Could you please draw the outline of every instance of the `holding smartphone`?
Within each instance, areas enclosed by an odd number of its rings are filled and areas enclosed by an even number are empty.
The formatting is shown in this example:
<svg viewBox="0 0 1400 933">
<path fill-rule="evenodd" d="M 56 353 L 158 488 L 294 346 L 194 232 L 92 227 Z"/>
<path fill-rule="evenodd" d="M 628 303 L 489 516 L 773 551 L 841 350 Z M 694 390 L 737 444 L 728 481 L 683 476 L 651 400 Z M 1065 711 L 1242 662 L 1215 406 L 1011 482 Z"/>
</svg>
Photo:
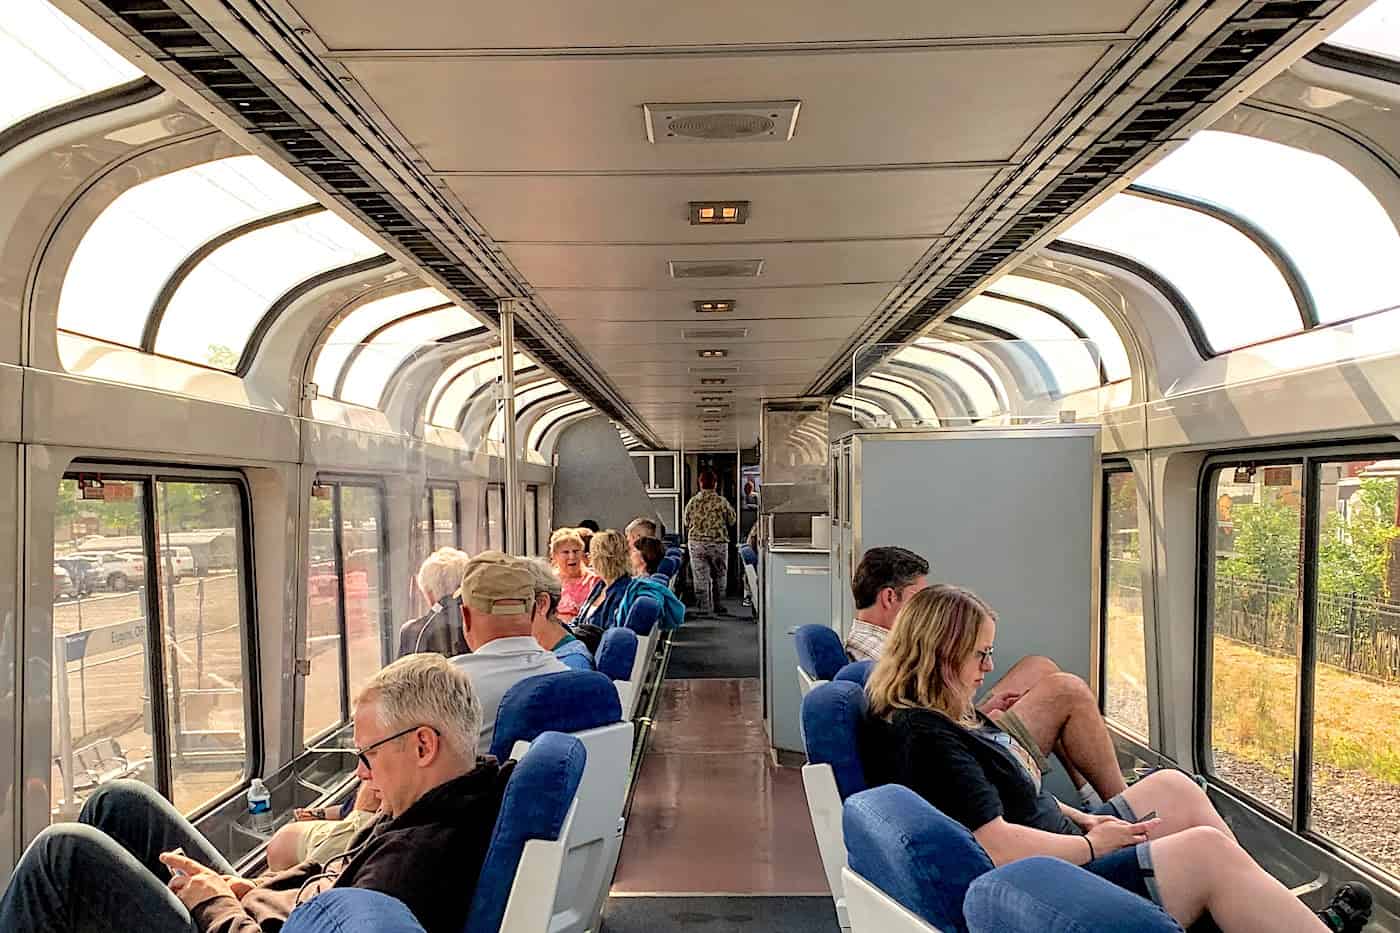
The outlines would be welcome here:
<svg viewBox="0 0 1400 933">
<path fill-rule="evenodd" d="M 1158 818 L 1158 811 L 1154 809 L 1147 814 L 1137 819 L 1137 824 L 1145 823 L 1157 818 Z"/>
<path fill-rule="evenodd" d="M 188 872 L 178 867 L 171 868 L 172 877 L 188 876 Z M 182 858 L 186 858 L 187 856 L 183 847 L 178 847 L 172 851 L 172 854 L 180 856 Z"/>
</svg>

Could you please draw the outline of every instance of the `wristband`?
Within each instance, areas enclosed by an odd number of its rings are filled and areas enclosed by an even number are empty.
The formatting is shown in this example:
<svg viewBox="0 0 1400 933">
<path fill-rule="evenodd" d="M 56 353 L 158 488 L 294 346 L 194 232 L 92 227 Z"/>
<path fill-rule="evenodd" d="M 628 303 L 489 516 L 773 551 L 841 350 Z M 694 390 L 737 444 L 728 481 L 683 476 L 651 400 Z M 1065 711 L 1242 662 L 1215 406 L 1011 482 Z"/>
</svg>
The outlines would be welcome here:
<svg viewBox="0 0 1400 933">
<path fill-rule="evenodd" d="M 1089 859 L 1089 863 L 1096 859 L 1094 848 L 1090 839 L 1085 834 L 1084 838 L 1089 849 L 1090 854 Z"/>
</svg>

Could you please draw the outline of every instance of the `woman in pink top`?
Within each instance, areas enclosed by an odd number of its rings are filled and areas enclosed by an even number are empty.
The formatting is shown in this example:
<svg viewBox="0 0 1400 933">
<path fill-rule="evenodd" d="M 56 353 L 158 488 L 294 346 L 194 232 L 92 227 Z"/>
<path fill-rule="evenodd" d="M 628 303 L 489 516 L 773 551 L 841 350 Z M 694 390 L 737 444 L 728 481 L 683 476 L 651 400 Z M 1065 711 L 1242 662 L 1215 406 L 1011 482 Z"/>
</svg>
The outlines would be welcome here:
<svg viewBox="0 0 1400 933">
<path fill-rule="evenodd" d="M 559 528 L 550 536 L 549 551 L 553 566 L 561 582 L 561 598 L 556 612 L 563 621 L 572 621 L 598 580 L 597 576 L 585 569 L 584 561 L 583 541 L 577 530 L 572 528 Z"/>
</svg>

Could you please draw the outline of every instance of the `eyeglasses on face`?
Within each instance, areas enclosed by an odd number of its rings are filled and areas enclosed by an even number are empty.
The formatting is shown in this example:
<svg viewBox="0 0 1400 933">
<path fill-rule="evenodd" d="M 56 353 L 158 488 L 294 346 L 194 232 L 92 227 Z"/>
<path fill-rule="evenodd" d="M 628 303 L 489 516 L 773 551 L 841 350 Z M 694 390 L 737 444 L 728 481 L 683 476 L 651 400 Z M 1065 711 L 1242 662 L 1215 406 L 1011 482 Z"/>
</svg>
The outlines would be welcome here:
<svg viewBox="0 0 1400 933">
<path fill-rule="evenodd" d="M 441 733 L 436 728 L 420 724 L 410 727 L 371 744 L 354 752 L 359 761 L 364 765 L 366 771 L 372 771 L 372 765 L 368 757 L 368 753 L 389 742 L 415 732 L 421 728 L 427 728 L 440 737 Z"/>
<path fill-rule="evenodd" d="M 979 658 L 979 664 L 992 664 L 995 649 L 994 646 L 981 650 L 974 650 L 974 654 Z"/>
</svg>

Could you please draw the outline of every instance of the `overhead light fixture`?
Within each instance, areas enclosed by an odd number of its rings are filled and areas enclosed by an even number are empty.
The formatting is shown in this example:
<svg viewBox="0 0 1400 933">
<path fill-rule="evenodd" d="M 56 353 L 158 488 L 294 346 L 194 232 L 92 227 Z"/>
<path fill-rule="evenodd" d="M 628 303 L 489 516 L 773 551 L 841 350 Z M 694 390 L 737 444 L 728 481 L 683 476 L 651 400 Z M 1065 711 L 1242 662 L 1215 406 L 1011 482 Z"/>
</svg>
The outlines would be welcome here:
<svg viewBox="0 0 1400 933">
<path fill-rule="evenodd" d="M 689 205 L 690 225 L 722 225 L 745 224 L 749 216 L 750 202 L 746 201 L 691 201 Z"/>
<path fill-rule="evenodd" d="M 700 398 L 701 403 L 710 404 L 721 404 L 726 402 L 725 396 L 719 395 L 711 395 L 709 396 L 703 396 Z"/>
<path fill-rule="evenodd" d="M 727 380 L 722 378 L 702 378 L 700 381 L 701 384 L 707 386 L 721 386 L 725 384 Z"/>
<path fill-rule="evenodd" d="M 701 409 L 703 413 L 710 414 L 721 414 L 723 411 L 723 409 L 718 407 L 705 407 Z"/>
<path fill-rule="evenodd" d="M 715 348 L 697 350 L 699 358 L 708 359 L 721 359 L 727 357 L 728 353 L 727 349 Z"/>
<path fill-rule="evenodd" d="M 736 305 L 736 301 L 732 299 L 712 299 L 708 300 L 698 300 L 693 302 L 695 313 L 725 313 L 734 312 Z"/>
</svg>

